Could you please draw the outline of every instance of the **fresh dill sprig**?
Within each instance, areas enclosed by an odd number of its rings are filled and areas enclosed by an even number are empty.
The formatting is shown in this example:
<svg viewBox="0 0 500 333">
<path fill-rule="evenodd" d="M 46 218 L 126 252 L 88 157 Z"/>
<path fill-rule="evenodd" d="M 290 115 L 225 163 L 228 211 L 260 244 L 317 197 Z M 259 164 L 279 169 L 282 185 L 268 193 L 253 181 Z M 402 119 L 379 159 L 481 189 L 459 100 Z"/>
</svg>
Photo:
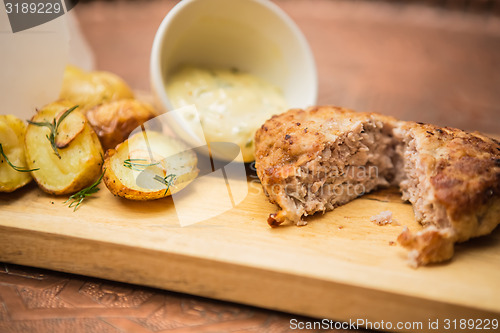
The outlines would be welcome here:
<svg viewBox="0 0 500 333">
<path fill-rule="evenodd" d="M 154 180 L 155 180 L 167 186 L 164 194 L 164 196 L 166 196 L 169 189 L 172 185 L 175 180 L 176 175 L 174 174 L 169 174 L 163 178 L 161 176 L 157 175 L 154 176 Z"/>
<path fill-rule="evenodd" d="M 65 204 L 70 203 L 68 207 L 70 208 L 74 207 L 74 211 L 76 211 L 79 206 L 80 206 L 84 199 L 99 191 L 98 185 L 100 184 L 104 175 L 104 170 L 101 175 L 97 181 L 95 183 L 88 187 L 70 196 L 64 203 Z"/>
<path fill-rule="evenodd" d="M 77 105 L 76 105 L 71 108 L 65 111 L 57 121 L 56 122 L 56 118 L 53 119 L 52 123 L 48 122 L 34 122 L 28 119 L 28 123 L 34 125 L 41 127 L 48 127 L 50 130 L 50 134 L 47 134 L 46 136 L 50 143 L 54 152 L 59 159 L 61 158 L 55 141 L 57 134 L 58 128 L 64 119 L 73 111 L 79 106 Z"/>
<path fill-rule="evenodd" d="M 123 166 L 135 171 L 143 171 L 148 167 L 156 165 L 160 164 L 158 163 L 160 162 L 150 163 L 136 163 L 139 162 L 147 162 L 147 160 L 145 159 L 127 159 L 123 161 Z"/>
<path fill-rule="evenodd" d="M 15 171 L 22 172 L 28 172 L 35 171 L 39 170 L 39 168 L 33 169 L 28 169 L 16 166 L 12 164 L 8 158 L 3 150 L 2 144 L 0 142 L 0 155 L 3 156 L 3 157 L 10 167 L 11 166 Z"/>
</svg>

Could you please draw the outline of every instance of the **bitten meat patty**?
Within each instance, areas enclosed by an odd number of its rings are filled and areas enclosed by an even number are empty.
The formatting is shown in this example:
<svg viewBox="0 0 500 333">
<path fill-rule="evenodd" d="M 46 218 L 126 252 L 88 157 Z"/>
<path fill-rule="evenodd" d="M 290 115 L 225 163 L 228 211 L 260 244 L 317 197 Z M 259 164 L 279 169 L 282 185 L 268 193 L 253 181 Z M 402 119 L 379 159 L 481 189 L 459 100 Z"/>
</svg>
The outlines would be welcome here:
<svg viewBox="0 0 500 333">
<path fill-rule="evenodd" d="M 477 133 L 469 133 L 456 129 L 399 121 L 394 118 L 374 113 L 358 113 L 347 109 L 327 106 L 311 108 L 307 110 L 294 109 L 270 119 L 256 132 L 256 169 L 264 190 L 270 201 L 279 205 L 279 211 L 270 215 L 268 221 L 271 226 L 277 226 L 287 220 L 302 225 L 307 223 L 301 218 L 319 211 L 325 212 L 379 187 L 400 186 L 404 198 L 413 204 L 416 217 L 426 228 L 415 235 L 405 229 L 397 241 L 410 250 L 409 256 L 412 266 L 442 261 L 452 257 L 454 243 L 491 232 L 500 221 L 500 145 L 497 141 Z"/>
</svg>

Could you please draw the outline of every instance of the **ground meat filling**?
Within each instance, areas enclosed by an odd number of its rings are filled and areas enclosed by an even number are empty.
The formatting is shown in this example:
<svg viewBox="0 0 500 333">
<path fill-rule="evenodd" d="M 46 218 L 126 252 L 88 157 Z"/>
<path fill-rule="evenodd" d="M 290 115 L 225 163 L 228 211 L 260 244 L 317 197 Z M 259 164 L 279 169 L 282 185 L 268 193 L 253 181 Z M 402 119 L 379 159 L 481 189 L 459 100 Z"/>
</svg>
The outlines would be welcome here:
<svg viewBox="0 0 500 333">
<path fill-rule="evenodd" d="M 333 142 L 328 143 L 318 157 L 299 167 L 294 174 L 286 179 L 284 187 L 284 194 L 289 199 L 285 201 L 287 213 L 292 212 L 294 216 L 287 216 L 288 219 L 298 221 L 299 226 L 306 223 L 299 218 L 320 211 L 326 211 L 331 210 L 377 188 L 392 185 L 397 185 L 402 177 L 399 166 L 402 164 L 401 147 L 400 141 L 394 137 L 390 126 L 378 121 L 373 121 L 361 123 L 348 133 L 339 137 Z"/>
<path fill-rule="evenodd" d="M 449 220 L 446 214 L 446 209 L 434 201 L 434 192 L 432 187 L 426 177 L 426 171 L 424 165 L 420 159 L 417 150 L 417 142 L 411 133 L 405 133 L 404 138 L 405 143 L 404 158 L 404 172 L 405 176 L 399 185 L 402 192 L 402 199 L 410 202 L 413 206 L 416 220 L 425 226 L 430 225 L 435 225 L 441 229 L 450 227 Z"/>
</svg>

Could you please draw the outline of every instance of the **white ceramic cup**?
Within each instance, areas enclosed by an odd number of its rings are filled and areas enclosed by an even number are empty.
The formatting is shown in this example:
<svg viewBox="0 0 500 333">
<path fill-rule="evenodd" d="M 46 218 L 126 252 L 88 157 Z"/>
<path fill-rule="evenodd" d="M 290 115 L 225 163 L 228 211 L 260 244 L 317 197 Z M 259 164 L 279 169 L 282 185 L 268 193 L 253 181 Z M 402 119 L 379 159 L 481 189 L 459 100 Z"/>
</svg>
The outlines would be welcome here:
<svg viewBox="0 0 500 333">
<path fill-rule="evenodd" d="M 317 94 L 317 76 L 314 58 L 308 43 L 299 28 L 277 5 L 267 0 L 185 0 L 178 3 L 166 16 L 159 27 L 154 40 L 151 57 L 150 70 L 152 90 L 158 105 L 164 111 L 173 110 L 173 106 L 165 88 L 173 72 L 181 65 L 191 65 L 216 68 L 235 68 L 256 75 L 281 88 L 290 108 L 302 108 L 316 104 Z M 204 143 L 181 117 L 171 117 L 171 128 L 184 139 L 193 143 Z"/>
</svg>

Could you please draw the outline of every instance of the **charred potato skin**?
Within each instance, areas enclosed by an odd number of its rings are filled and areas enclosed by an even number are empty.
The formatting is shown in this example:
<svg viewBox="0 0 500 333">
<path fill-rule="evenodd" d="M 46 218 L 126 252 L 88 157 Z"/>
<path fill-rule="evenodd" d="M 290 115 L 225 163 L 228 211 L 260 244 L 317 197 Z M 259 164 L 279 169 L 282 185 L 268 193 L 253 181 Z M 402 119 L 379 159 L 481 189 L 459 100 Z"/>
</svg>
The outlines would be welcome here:
<svg viewBox="0 0 500 333">
<path fill-rule="evenodd" d="M 27 168 L 24 145 L 26 126 L 23 121 L 12 115 L 0 115 L 0 142 L 2 145 L 4 152 L 11 163 L 18 167 Z M 30 172 L 20 172 L 13 169 L 1 155 L 0 158 L 0 192 L 12 192 L 31 182 L 32 178 Z"/>
<path fill-rule="evenodd" d="M 145 122 L 153 118 L 158 115 L 152 107 L 148 104 L 132 99 L 125 99 L 114 101 L 97 106 L 89 110 L 86 115 L 88 120 L 99 137 L 101 141 L 102 145 L 105 150 L 114 148 L 120 143 L 126 140 L 131 132 Z"/>
<path fill-rule="evenodd" d="M 179 191 L 188 186 L 190 182 L 196 178 L 199 172 L 196 166 L 197 162 L 197 158 L 193 151 L 186 156 L 190 163 L 186 163 L 192 167 L 191 172 L 176 176 L 177 182 L 174 191 L 171 186 L 165 194 L 165 187 L 158 190 L 141 188 L 136 184 L 138 188 L 133 188 L 131 184 L 126 184 L 125 177 L 130 177 L 133 171 L 123 166 L 124 158 L 128 158 L 129 147 L 129 142 L 135 135 L 120 144 L 114 149 L 109 149 L 106 153 L 104 165 L 104 170 L 103 182 L 111 193 L 116 196 L 132 200 L 141 201 L 145 201 L 161 199 Z M 170 139 L 174 146 L 180 143 L 174 139 Z M 137 133 L 138 136 L 142 136 L 144 133 Z M 151 132 L 149 139 L 151 139 Z"/>
<path fill-rule="evenodd" d="M 34 180 L 44 192 L 55 195 L 65 195 L 74 193 L 90 185 L 98 178 L 102 171 L 102 161 L 103 151 L 99 139 L 86 119 L 76 109 L 63 121 L 68 121 L 73 116 L 85 122 L 83 130 L 77 133 L 73 139 L 63 148 L 59 148 L 60 159 L 56 156 L 46 135 L 51 131 L 47 128 L 29 124 L 27 128 L 25 140 L 25 149 L 28 168 L 40 170 L 32 172 Z M 57 101 L 44 107 L 35 114 L 31 121 L 38 122 L 46 121 L 51 122 L 57 115 L 74 106 L 74 103 L 67 101 Z"/>
<path fill-rule="evenodd" d="M 62 87 L 59 98 L 69 100 L 80 106 L 80 111 L 84 114 L 92 108 L 103 103 L 123 99 L 134 98 L 133 92 L 127 84 L 121 78 L 114 74 L 109 72 L 101 71 L 86 72 L 74 66 L 68 65 L 65 70 Z"/>
</svg>

